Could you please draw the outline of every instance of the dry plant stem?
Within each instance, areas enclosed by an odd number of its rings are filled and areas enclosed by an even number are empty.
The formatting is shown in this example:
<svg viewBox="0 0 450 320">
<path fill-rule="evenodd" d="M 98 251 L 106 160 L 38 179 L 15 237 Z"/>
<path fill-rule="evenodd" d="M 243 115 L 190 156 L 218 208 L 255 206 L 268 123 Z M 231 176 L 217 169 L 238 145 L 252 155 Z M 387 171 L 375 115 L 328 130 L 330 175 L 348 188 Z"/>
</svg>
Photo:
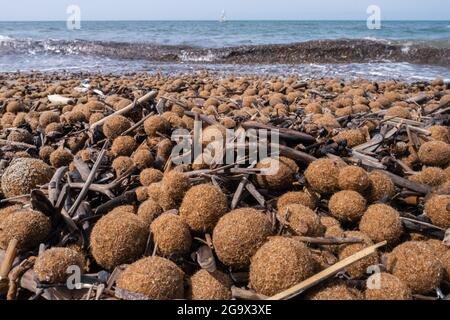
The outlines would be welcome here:
<svg viewBox="0 0 450 320">
<path fill-rule="evenodd" d="M 387 244 L 387 242 L 385 241 L 366 248 L 349 257 L 342 260 L 328 268 L 322 271 L 300 283 L 280 293 L 268 298 L 268 300 L 283 300 L 295 297 L 299 294 L 325 280 L 333 276 L 339 272 L 345 269 L 351 265 L 375 253 L 376 253 L 377 249 Z"/>
<path fill-rule="evenodd" d="M 231 204 L 231 208 L 232 210 L 236 208 L 241 198 L 242 194 L 243 191 L 247 183 L 249 178 L 249 174 L 245 174 L 247 175 L 244 175 L 237 188 L 233 196 Z M 256 164 L 258 162 L 254 161 L 248 168 L 253 168 Z"/>
<path fill-rule="evenodd" d="M 8 288 L 9 281 L 8 276 L 14 261 L 16 257 L 17 251 L 17 246 L 18 242 L 17 239 L 12 239 L 9 243 L 3 260 L 0 266 L 0 294 L 6 291 Z"/>
<path fill-rule="evenodd" d="M 16 142 L 3 139 L 0 139 L 0 146 L 9 146 L 26 149 L 36 149 L 36 146 L 34 145 L 29 144 L 21 142 Z"/>
<path fill-rule="evenodd" d="M 288 147 L 283 145 L 279 145 L 271 144 L 272 151 L 273 149 L 278 147 L 280 152 L 280 155 L 285 156 L 294 160 L 306 163 L 310 163 L 316 160 L 317 160 L 317 158 L 308 154 L 309 153 L 302 152 Z"/>
<path fill-rule="evenodd" d="M 412 219 L 405 217 L 401 217 L 401 220 L 406 221 L 419 225 L 429 228 L 431 228 L 443 231 L 445 232 L 446 230 L 442 228 L 429 223 L 418 220 Z"/>
<path fill-rule="evenodd" d="M 133 132 L 137 129 L 150 117 L 154 115 L 154 112 L 150 112 L 150 113 L 135 124 L 127 130 L 120 135 L 125 136 L 132 132 Z"/>
<path fill-rule="evenodd" d="M 10 272 L 9 281 L 9 287 L 7 295 L 7 300 L 15 300 L 17 299 L 17 295 L 18 285 L 22 276 L 29 270 L 33 267 L 36 259 L 37 258 L 33 256 L 23 261 Z"/>
<path fill-rule="evenodd" d="M 68 169 L 68 168 L 69 167 L 65 166 L 57 169 L 52 178 L 49 184 L 48 191 L 48 196 L 51 203 L 55 206 L 56 206 L 58 199 L 60 195 L 60 191 L 62 190 L 61 181 L 62 178 L 65 173 Z"/>
<path fill-rule="evenodd" d="M 109 143 L 110 142 L 106 141 L 105 142 L 102 149 L 99 154 L 87 179 L 85 182 L 83 187 L 80 192 L 72 207 L 68 210 L 68 215 L 71 216 L 76 212 L 79 206 L 86 196 L 89 189 L 89 187 L 93 182 L 95 178 L 96 172 L 99 167 L 104 156 L 106 154 Z"/>
<path fill-rule="evenodd" d="M 325 245 L 344 244 L 359 243 L 364 242 L 364 240 L 359 238 L 351 238 L 329 237 L 313 237 L 295 236 L 293 238 L 302 242 L 307 242 L 313 244 Z"/>
<path fill-rule="evenodd" d="M 414 191 L 420 194 L 425 195 L 432 191 L 432 188 L 426 185 L 420 184 L 406 179 L 392 173 L 388 171 L 383 170 L 381 172 L 387 175 L 391 178 L 395 185 Z"/>
<path fill-rule="evenodd" d="M 73 163 L 75 166 L 83 181 L 87 181 L 90 171 L 89 167 L 79 156 L 75 156 L 73 160 Z"/>
<path fill-rule="evenodd" d="M 242 127 L 247 130 L 250 129 L 262 129 L 270 131 L 276 130 L 279 134 L 279 137 L 290 140 L 295 140 L 300 141 L 307 144 L 312 144 L 316 142 L 316 139 L 312 136 L 308 134 L 300 132 L 295 130 L 283 128 L 279 128 L 274 126 L 267 125 L 251 121 L 247 121 L 249 122 L 242 123 Z"/>
<path fill-rule="evenodd" d="M 126 107 L 117 111 L 110 115 L 98 121 L 91 125 L 89 130 L 92 132 L 95 128 L 101 125 L 106 121 L 112 117 L 116 116 L 117 115 L 122 115 L 132 110 L 136 105 L 144 103 L 150 100 L 155 98 L 157 94 L 157 91 L 152 91 L 137 100 L 138 101 L 132 103 Z"/>
<path fill-rule="evenodd" d="M 214 120 L 203 114 L 200 114 L 196 112 L 188 111 L 184 111 L 184 114 L 191 117 L 197 117 L 202 121 L 207 123 L 210 125 L 217 125 L 222 126 L 220 123 L 215 120 Z"/>
</svg>

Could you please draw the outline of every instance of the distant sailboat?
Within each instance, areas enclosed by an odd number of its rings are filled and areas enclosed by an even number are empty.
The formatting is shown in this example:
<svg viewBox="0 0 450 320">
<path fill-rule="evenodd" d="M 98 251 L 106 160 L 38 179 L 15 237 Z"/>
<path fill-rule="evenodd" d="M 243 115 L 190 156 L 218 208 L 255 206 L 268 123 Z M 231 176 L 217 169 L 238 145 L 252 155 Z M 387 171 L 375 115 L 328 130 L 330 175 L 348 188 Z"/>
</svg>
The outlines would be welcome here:
<svg viewBox="0 0 450 320">
<path fill-rule="evenodd" d="M 221 16 L 219 20 L 219 22 L 223 23 L 227 21 L 226 16 L 226 12 L 227 11 L 223 10 Z"/>
</svg>

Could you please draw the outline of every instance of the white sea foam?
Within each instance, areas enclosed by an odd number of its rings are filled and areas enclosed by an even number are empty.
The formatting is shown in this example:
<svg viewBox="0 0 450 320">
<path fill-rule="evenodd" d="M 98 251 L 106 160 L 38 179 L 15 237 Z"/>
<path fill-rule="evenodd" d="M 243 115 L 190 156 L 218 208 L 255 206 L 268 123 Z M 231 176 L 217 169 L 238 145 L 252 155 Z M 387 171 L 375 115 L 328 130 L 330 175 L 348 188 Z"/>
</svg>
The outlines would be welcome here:
<svg viewBox="0 0 450 320">
<path fill-rule="evenodd" d="M 9 42 L 14 40 L 14 39 L 8 36 L 0 35 L 0 42 Z"/>
<path fill-rule="evenodd" d="M 202 55 L 194 54 L 191 52 L 187 52 L 189 51 L 182 50 L 180 58 L 182 62 L 212 62 L 218 58 L 217 55 L 213 54 L 210 50 L 206 54 Z"/>
</svg>

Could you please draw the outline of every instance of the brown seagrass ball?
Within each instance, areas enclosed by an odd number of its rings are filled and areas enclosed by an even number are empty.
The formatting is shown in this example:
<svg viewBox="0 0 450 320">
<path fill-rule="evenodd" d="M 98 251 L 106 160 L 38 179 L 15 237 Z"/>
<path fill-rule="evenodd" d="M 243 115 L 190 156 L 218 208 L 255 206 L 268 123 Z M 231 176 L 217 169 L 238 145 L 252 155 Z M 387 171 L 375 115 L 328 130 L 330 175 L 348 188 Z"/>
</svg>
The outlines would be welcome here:
<svg viewBox="0 0 450 320">
<path fill-rule="evenodd" d="M 407 285 L 413 293 L 422 294 L 426 294 L 438 287 L 443 277 L 444 272 L 442 264 L 427 244 L 423 242 L 415 241 L 408 241 L 399 245 L 390 253 L 386 255 L 387 259 L 387 270 Z"/>
<path fill-rule="evenodd" d="M 161 181 L 163 177 L 163 173 L 159 170 L 152 168 L 149 168 L 142 170 L 139 177 L 140 181 L 143 186 L 149 186 L 153 183 Z"/>
<path fill-rule="evenodd" d="M 116 115 L 110 118 L 109 118 L 104 122 L 103 127 L 103 132 L 106 137 L 111 140 L 113 140 L 120 136 L 120 135 L 131 127 L 131 122 L 125 117 L 120 115 Z"/>
<path fill-rule="evenodd" d="M 429 217 L 432 223 L 442 228 L 446 229 L 450 228 L 450 209 L 449 211 L 450 203 L 450 195 L 435 195 L 425 202 L 425 210 L 427 217 Z"/>
<path fill-rule="evenodd" d="M 184 296 L 184 273 L 176 264 L 169 260 L 161 257 L 154 256 L 140 259 L 127 267 L 123 273 L 119 277 L 116 283 L 117 287 L 132 292 L 140 294 L 149 299 L 156 300 L 161 300 L 182 299 Z"/>
<path fill-rule="evenodd" d="M 430 141 L 421 145 L 418 154 L 419 160 L 425 165 L 439 167 L 444 167 L 450 163 L 450 144 L 440 141 Z"/>
<path fill-rule="evenodd" d="M 390 244 L 398 242 L 403 233 L 403 225 L 399 213 L 395 209 L 388 205 L 382 204 L 375 204 L 370 206 L 364 214 L 359 225 L 359 229 L 371 238 L 371 240 L 377 243 L 379 242 L 386 241 Z"/>
<path fill-rule="evenodd" d="M 189 227 L 181 217 L 177 215 L 169 213 L 161 215 L 152 222 L 150 228 L 155 244 L 162 255 L 167 256 L 174 254 L 184 254 L 189 252 L 192 242 L 192 238 L 190 232 Z"/>
<path fill-rule="evenodd" d="M 278 209 L 277 217 L 283 226 L 284 225 L 290 231 L 294 234 L 300 236 L 320 236 L 324 234 L 325 229 L 321 223 L 318 215 L 314 211 L 307 207 L 303 205 L 299 204 L 289 204 Z"/>
<path fill-rule="evenodd" d="M 193 300 L 231 300 L 232 296 L 231 288 L 232 282 L 229 276 L 221 271 L 209 272 L 205 269 L 201 269 L 194 274 L 190 279 L 191 288 L 190 293 L 190 298 Z"/>
<path fill-rule="evenodd" d="M 47 183 L 51 180 L 53 173 L 53 169 L 41 160 L 29 158 L 17 158 L 12 161 L 1 177 L 1 185 L 3 193 L 6 197 L 11 197 L 29 194 L 34 189 L 39 186 Z"/>
<path fill-rule="evenodd" d="M 51 226 L 49 218 L 42 213 L 41 212 L 29 209 L 19 209 L 9 212 L 0 222 L 0 248 L 5 249 L 7 248 L 9 243 L 12 239 L 16 239 L 18 241 L 17 248 L 20 251 L 30 250 L 39 246 L 48 236 L 51 230 Z"/>
<path fill-rule="evenodd" d="M 343 222 L 357 222 L 363 215 L 366 209 L 366 200 L 362 195 L 355 191 L 348 190 L 344 190 L 336 193 L 330 198 L 329 203 L 329 209 L 332 216 L 337 219 Z"/>
<path fill-rule="evenodd" d="M 291 191 L 293 192 L 288 192 L 279 197 L 277 201 L 277 208 L 279 209 L 286 206 L 286 205 L 293 204 L 301 204 L 313 210 L 316 208 L 318 200 L 316 196 L 312 193 L 308 191 Z"/>
<path fill-rule="evenodd" d="M 272 296 L 297 284 L 314 274 L 314 261 L 308 247 L 304 244 L 292 238 L 278 237 L 274 237 L 262 245 L 251 259 L 249 278 L 249 286 L 257 292 L 268 296 Z"/>
<path fill-rule="evenodd" d="M 186 174 L 174 170 L 165 174 L 161 182 L 161 187 L 158 201 L 163 210 L 167 211 L 173 209 L 178 209 L 186 193 L 189 189 L 191 185 L 189 178 Z"/>
<path fill-rule="evenodd" d="M 362 193 L 369 187 L 370 183 L 369 177 L 367 173 L 364 169 L 357 166 L 348 166 L 341 169 L 339 173 L 338 182 L 341 190 L 352 190 L 357 192 Z"/>
<path fill-rule="evenodd" d="M 84 269 L 84 256 L 79 252 L 69 248 L 50 248 L 37 257 L 34 267 L 34 271 L 40 282 L 53 284 L 64 283 L 67 279 L 69 275 L 70 267 L 78 267 L 82 273 Z"/>
<path fill-rule="evenodd" d="M 253 255 L 266 240 L 268 236 L 272 235 L 272 226 L 267 216 L 262 212 L 255 209 L 247 208 L 240 208 L 232 211 L 224 215 L 219 221 L 215 227 L 213 233 L 213 244 L 217 255 L 220 261 L 226 265 L 236 269 L 241 269 L 247 267 L 250 263 L 250 259 Z"/>
<path fill-rule="evenodd" d="M 367 284 L 367 288 L 365 291 L 365 298 L 368 300 L 412 300 L 412 296 L 411 291 L 401 280 L 394 276 L 388 273 L 376 273 L 368 278 L 366 282 Z"/>
<path fill-rule="evenodd" d="M 211 184 L 202 184 L 193 187 L 188 191 L 184 197 L 180 207 L 180 215 L 187 223 L 192 231 L 204 233 L 212 231 L 220 218 L 227 212 L 227 199 L 224 193 L 218 187 Z"/>
<path fill-rule="evenodd" d="M 339 167 L 333 160 L 329 159 L 318 159 L 310 164 L 305 172 L 305 177 L 312 189 L 322 194 L 330 194 L 338 190 L 339 186 L 338 182 L 339 174 Z"/>
<path fill-rule="evenodd" d="M 117 265 L 133 262 L 141 257 L 146 247 L 149 231 L 144 222 L 135 214 L 125 210 L 120 210 L 116 207 L 115 211 L 103 216 L 95 225 L 91 234 L 91 252 L 97 263 L 101 266 L 109 270 L 114 269 Z"/>
<path fill-rule="evenodd" d="M 264 171 L 256 176 L 256 181 L 259 187 L 268 189 L 277 190 L 284 190 L 290 187 L 295 180 L 295 175 L 299 169 L 295 161 L 285 157 L 280 157 L 279 159 L 275 158 L 266 158 L 264 159 L 256 165 L 256 169 L 261 169 Z"/>
</svg>

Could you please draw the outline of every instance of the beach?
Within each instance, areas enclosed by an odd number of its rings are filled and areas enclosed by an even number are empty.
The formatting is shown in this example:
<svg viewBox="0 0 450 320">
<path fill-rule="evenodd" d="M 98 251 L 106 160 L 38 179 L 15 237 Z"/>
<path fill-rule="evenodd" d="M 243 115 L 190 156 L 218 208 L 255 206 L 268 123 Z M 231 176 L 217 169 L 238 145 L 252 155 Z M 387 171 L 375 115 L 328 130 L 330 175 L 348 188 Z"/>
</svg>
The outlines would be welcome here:
<svg viewBox="0 0 450 320">
<path fill-rule="evenodd" d="M 308 22 L 265 22 L 168 22 L 88 23 L 81 33 L 69 35 L 58 22 L 0 23 L 0 162 L 0 298 L 11 300 L 286 300 L 437 300 L 450 298 L 450 45 L 446 22 L 390 22 L 377 40 L 358 22 L 323 22 Z M 180 314 L 210 313 L 211 309 L 198 309 L 185 305 Z M 405 34 L 397 27 L 410 28 Z M 300 26 L 309 32 L 294 31 Z"/>
</svg>

